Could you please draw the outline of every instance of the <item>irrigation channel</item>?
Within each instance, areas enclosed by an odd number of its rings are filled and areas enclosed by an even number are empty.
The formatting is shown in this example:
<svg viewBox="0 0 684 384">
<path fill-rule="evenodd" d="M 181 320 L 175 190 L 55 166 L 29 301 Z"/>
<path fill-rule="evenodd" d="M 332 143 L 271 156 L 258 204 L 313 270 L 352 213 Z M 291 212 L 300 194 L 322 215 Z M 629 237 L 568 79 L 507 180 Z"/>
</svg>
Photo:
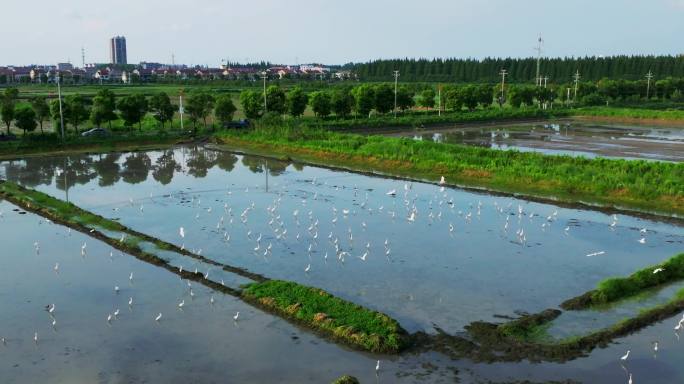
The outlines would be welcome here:
<svg viewBox="0 0 684 384">
<path fill-rule="evenodd" d="M 684 250 L 684 232 L 680 222 L 551 205 L 515 198 L 376 177 L 194 147 L 157 151 L 28 158 L 0 163 L 0 178 L 33 188 L 178 247 L 162 254 L 172 267 L 208 274 L 208 279 L 235 290 L 250 279 L 220 267 L 227 264 L 252 273 L 321 288 L 341 298 L 393 317 L 409 332 L 435 338 L 442 332 L 463 339 L 474 322 L 504 323 L 527 313 L 538 313 L 592 289 L 604 278 L 628 275 L 647 266 L 658 264 Z M 458 358 L 437 347 L 413 348 L 394 356 L 362 352 L 337 344 L 202 283 L 179 278 L 176 273 L 139 260 L 95 237 L 48 221 L 5 201 L 0 203 L 3 252 L 0 273 L 0 337 L 0 369 L 4 382 L 145 381 L 184 382 L 329 382 L 346 373 L 365 382 L 582 382 L 625 383 L 631 373 L 635 382 L 670 383 L 684 379 L 684 347 L 673 329 L 679 318 L 678 314 L 580 354 L 560 359 L 534 357 L 492 359 Z M 562 313 L 544 326 L 534 340 L 551 344 L 589 334 L 673 299 L 684 283 L 675 282 L 608 306 Z M 201 261 L 177 251 L 182 248 L 207 259 Z M 54 320 L 45 309 L 55 303 Z M 378 358 L 383 366 L 377 375 L 374 368 Z M 619 360 L 630 349 L 630 358 Z"/>
<path fill-rule="evenodd" d="M 387 135 L 412 137 L 418 140 L 431 140 L 437 142 L 472 145 L 496 149 L 515 149 L 521 151 L 534 151 L 549 154 L 560 154 L 592 158 L 598 156 L 615 158 L 638 159 L 680 162 L 684 161 L 684 126 L 666 123 L 661 126 L 605 123 L 568 119 L 554 121 L 494 124 L 490 125 L 471 125 L 455 127 L 446 126 L 407 130 L 393 129 L 386 130 Z"/>
</svg>

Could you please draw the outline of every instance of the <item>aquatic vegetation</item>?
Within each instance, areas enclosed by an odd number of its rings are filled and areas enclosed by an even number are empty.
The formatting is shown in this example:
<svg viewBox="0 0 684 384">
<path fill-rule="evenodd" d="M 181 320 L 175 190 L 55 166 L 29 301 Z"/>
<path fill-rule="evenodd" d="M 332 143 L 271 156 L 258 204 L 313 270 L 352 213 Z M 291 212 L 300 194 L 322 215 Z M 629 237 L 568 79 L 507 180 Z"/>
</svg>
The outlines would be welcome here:
<svg viewBox="0 0 684 384">
<path fill-rule="evenodd" d="M 318 330 L 322 331 L 336 340 L 374 352 L 397 353 L 407 346 L 408 339 L 406 331 L 401 328 L 397 321 L 381 313 L 370 310 L 336 297 L 320 289 L 304 286 L 291 282 L 276 280 L 270 280 L 264 282 L 247 285 L 243 291 L 243 298 L 250 302 L 256 302 L 260 306 Z"/>
<path fill-rule="evenodd" d="M 679 280 L 684 279 L 684 253 L 675 256 L 660 264 L 647 267 L 640 270 L 627 277 L 621 278 L 611 278 L 601 281 L 595 290 L 589 291 L 582 295 L 568 300 L 561 304 L 562 308 L 568 310 L 578 310 L 587 308 L 596 305 L 606 304 L 638 294 L 644 290 Z"/>
<path fill-rule="evenodd" d="M 348 375 L 344 375 L 332 382 L 332 384 L 359 384 L 359 380 L 352 376 Z"/>
<path fill-rule="evenodd" d="M 335 132 L 301 125 L 283 124 L 276 127 L 260 127 L 254 130 L 238 132 L 224 132 L 217 134 L 216 141 L 231 148 L 272 156 L 285 156 L 301 161 L 434 181 L 444 176 L 449 184 L 486 188 L 500 192 L 515 193 L 570 202 L 587 202 L 619 208 L 652 211 L 667 215 L 684 215 L 684 164 L 627 160 L 544 155 L 538 153 L 498 150 L 460 145 L 381 136 L 370 136 Z"/>
</svg>

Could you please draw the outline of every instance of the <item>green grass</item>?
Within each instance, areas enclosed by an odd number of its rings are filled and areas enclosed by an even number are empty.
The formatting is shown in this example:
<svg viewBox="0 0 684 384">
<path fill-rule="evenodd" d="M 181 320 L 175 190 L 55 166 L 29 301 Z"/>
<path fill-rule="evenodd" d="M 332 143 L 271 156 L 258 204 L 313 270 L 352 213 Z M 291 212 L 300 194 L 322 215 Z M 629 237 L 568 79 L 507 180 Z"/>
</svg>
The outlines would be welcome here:
<svg viewBox="0 0 684 384">
<path fill-rule="evenodd" d="M 684 214 L 684 164 L 646 161 L 547 155 L 530 152 L 506 151 L 477 147 L 383 136 L 373 136 L 334 132 L 304 125 L 284 123 L 274 127 L 262 127 L 247 131 L 224 131 L 216 134 L 217 141 L 229 147 L 278 156 L 288 156 L 296 160 L 351 168 L 360 170 L 384 172 L 395 175 L 437 181 L 443 175 L 449 184 L 482 187 L 497 191 L 551 198 L 569 202 L 585 201 L 609 206 L 657 212 L 665 215 Z"/>
<path fill-rule="evenodd" d="M 391 352 L 395 353 L 403 349 L 406 342 L 405 337 L 406 333 L 395 320 L 381 313 L 372 311 L 352 303 L 333 296 L 322 290 L 315 288 L 303 286 L 292 282 L 277 280 L 272 280 L 264 282 L 246 285 L 242 296 L 251 301 L 257 301 L 260 305 L 300 322 L 325 332 L 334 338 L 373 352 Z"/>
<path fill-rule="evenodd" d="M 617 277 L 605 279 L 598 284 L 597 288 L 582 295 L 564 302 L 561 306 L 566 309 L 577 310 L 595 306 L 603 305 L 637 295 L 645 290 L 659 286 L 679 280 L 684 279 L 684 253 L 675 256 L 660 264 L 647 267 L 636 272 L 627 277 Z M 652 272 L 658 268 L 663 268 L 663 271 L 656 274 Z"/>
<path fill-rule="evenodd" d="M 684 120 L 684 110 L 662 110 L 635 108 L 613 107 L 588 107 L 573 110 L 572 114 L 578 116 L 588 116 L 611 117 L 622 118 L 641 119 Z"/>
</svg>

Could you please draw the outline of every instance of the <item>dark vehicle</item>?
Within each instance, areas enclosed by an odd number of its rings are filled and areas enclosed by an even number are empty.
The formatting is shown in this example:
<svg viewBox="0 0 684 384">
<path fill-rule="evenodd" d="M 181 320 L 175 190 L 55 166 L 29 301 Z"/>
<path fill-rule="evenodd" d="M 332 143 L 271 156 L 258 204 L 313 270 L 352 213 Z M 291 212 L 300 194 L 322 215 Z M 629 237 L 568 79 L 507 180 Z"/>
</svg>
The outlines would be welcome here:
<svg viewBox="0 0 684 384">
<path fill-rule="evenodd" d="M 109 136 L 109 132 L 103 128 L 94 128 L 89 130 L 82 133 L 81 134 L 82 137 L 100 137 Z"/>
<path fill-rule="evenodd" d="M 0 142 L 7 141 L 12 141 L 17 140 L 17 137 L 15 135 L 11 134 L 8 135 L 4 134 L 0 134 Z"/>
<path fill-rule="evenodd" d="M 223 127 L 226 128 L 248 128 L 250 125 L 250 121 L 247 119 L 241 119 L 241 120 L 224 123 Z"/>
</svg>

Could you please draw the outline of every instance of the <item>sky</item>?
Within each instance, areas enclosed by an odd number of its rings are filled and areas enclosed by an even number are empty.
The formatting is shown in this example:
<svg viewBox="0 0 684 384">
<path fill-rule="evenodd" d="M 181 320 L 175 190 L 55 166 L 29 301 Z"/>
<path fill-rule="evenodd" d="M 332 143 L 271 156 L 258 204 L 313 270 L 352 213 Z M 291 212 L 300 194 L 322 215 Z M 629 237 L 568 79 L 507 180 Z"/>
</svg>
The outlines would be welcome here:
<svg viewBox="0 0 684 384">
<path fill-rule="evenodd" d="M 447 57 L 466 58 L 534 56 L 537 37 L 541 32 L 545 41 L 543 55 L 552 57 L 633 54 L 684 54 L 684 0 L 354 0 L 336 1 L 328 0 L 286 1 L 264 0 L 119 0 L 112 2 L 94 2 L 90 0 L 35 0 L 28 2 L 10 0 L 0 7 L 0 65 L 52 64 L 68 61 L 81 66 L 81 47 L 85 47 L 87 64 L 109 62 L 108 41 L 114 35 L 124 35 L 127 39 L 129 64 L 142 61 L 170 63 L 173 53 L 176 63 L 217 66 L 225 59 L 233 62 L 260 61 L 288 64 L 316 63 L 335 64 L 401 57 Z"/>
</svg>

